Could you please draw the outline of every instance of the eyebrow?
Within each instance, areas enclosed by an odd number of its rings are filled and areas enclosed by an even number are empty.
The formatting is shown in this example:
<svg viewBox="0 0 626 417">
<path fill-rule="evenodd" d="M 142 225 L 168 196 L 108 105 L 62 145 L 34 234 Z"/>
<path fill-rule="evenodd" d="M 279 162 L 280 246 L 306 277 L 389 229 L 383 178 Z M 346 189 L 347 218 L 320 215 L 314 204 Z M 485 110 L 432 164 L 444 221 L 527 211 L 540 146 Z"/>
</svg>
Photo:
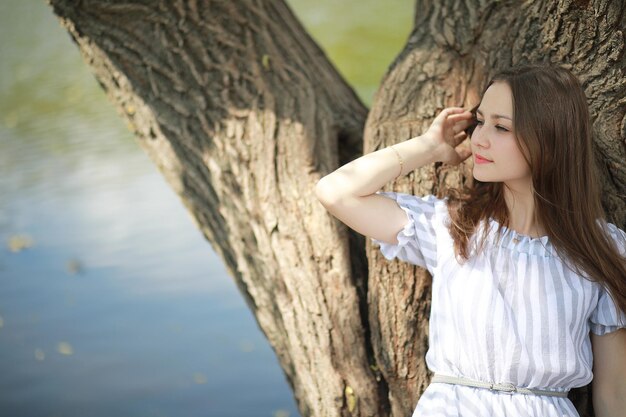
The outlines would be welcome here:
<svg viewBox="0 0 626 417">
<path fill-rule="evenodd" d="M 501 118 L 507 119 L 512 121 L 513 120 L 509 117 L 504 115 L 496 114 L 494 114 L 490 116 L 492 117 L 490 118 L 494 119 Z M 482 111 L 480 109 L 476 109 L 476 112 L 481 114 L 482 115 L 483 115 Z"/>
</svg>

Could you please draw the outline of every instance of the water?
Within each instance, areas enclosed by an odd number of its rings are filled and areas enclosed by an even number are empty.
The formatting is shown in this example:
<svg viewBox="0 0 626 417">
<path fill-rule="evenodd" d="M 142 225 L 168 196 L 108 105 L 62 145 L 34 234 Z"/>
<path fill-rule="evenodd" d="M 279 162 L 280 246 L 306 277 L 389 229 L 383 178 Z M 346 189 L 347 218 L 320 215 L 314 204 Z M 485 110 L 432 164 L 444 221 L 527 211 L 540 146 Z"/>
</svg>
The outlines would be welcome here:
<svg viewBox="0 0 626 417">
<path fill-rule="evenodd" d="M 191 217 L 129 132 L 80 57 L 76 48 L 47 5 L 38 1 L 4 0 L 0 5 L 0 257 L 0 416 L 269 416 L 298 416 L 294 399 L 273 352 L 218 257 L 193 224 Z M 385 3 L 372 1 L 312 2 L 292 1 L 295 11 L 364 100 L 368 104 L 382 74 L 405 41 L 412 18 L 412 4 L 404 0 Z"/>
</svg>

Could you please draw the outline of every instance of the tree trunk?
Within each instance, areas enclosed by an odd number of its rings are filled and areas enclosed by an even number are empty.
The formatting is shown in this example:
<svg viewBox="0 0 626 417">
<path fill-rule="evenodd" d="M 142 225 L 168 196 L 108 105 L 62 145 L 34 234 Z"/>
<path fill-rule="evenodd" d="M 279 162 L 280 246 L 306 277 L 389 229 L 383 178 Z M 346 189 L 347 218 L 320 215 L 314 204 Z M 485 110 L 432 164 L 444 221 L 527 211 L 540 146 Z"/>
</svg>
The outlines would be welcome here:
<svg viewBox="0 0 626 417">
<path fill-rule="evenodd" d="M 303 416 L 409 416 L 430 379 L 423 359 L 427 349 L 430 279 L 425 271 L 407 264 L 385 261 L 368 241 L 329 215 L 314 197 L 313 188 L 318 179 L 358 156 L 421 133 L 440 109 L 451 104 L 467 107 L 476 102 L 482 83 L 496 70 L 509 64 L 528 61 L 568 62 L 583 81 L 590 101 L 599 156 L 605 179 L 605 206 L 622 227 L 626 221 L 626 177 L 624 140 L 626 136 L 623 27 L 625 15 L 621 1 L 529 2 L 450 0 L 436 2 L 417 0 L 414 32 L 386 75 L 369 113 L 282 0 L 233 0 L 159 1 L 49 0 L 96 76 L 144 148 L 186 206 L 195 222 L 224 262 L 280 361 Z M 451 168 L 437 164 L 418 170 L 388 186 L 396 191 L 433 194 L 471 178 L 469 167 Z M 571 394 L 583 416 L 591 406 L 586 388 Z"/>
</svg>

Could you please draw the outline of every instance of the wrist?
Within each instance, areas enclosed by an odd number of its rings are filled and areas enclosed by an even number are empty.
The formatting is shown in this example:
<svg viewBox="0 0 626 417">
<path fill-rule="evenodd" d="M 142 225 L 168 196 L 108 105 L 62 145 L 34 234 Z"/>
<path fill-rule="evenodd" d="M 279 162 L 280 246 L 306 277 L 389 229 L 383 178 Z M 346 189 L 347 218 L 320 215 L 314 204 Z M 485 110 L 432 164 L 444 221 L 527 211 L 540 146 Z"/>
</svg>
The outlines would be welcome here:
<svg viewBox="0 0 626 417">
<path fill-rule="evenodd" d="M 431 137 L 427 135 L 421 135 L 413 138 L 411 140 L 415 144 L 420 146 L 428 154 L 429 158 L 429 163 L 440 162 L 442 158 L 442 147 L 440 142 Z"/>
</svg>

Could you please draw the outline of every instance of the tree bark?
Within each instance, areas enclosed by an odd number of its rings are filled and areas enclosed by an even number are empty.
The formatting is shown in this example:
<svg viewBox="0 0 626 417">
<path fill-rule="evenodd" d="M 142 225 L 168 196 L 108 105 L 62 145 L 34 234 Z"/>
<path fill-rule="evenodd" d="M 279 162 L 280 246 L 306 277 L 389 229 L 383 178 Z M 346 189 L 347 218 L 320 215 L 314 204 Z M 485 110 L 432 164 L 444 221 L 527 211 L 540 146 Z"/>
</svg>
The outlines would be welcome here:
<svg viewBox="0 0 626 417">
<path fill-rule="evenodd" d="M 598 158 L 603 169 L 605 207 L 620 228 L 626 223 L 625 113 L 624 48 L 625 6 L 619 1 L 582 1 L 526 2 L 466 0 L 416 1 L 415 24 L 408 43 L 386 73 L 369 113 L 282 0 L 217 0 L 161 1 L 48 0 L 79 47 L 83 57 L 138 139 L 190 212 L 195 223 L 224 262 L 278 358 L 303 416 L 408 416 L 431 379 L 423 359 L 428 347 L 428 321 L 430 306 L 430 278 L 424 270 L 397 262 L 386 262 L 367 240 L 330 216 L 314 197 L 313 188 L 318 179 L 358 156 L 422 133 L 440 108 L 453 105 L 468 107 L 476 102 L 482 85 L 494 71 L 511 64 L 530 61 L 568 62 L 584 84 L 591 105 Z M 435 164 L 416 171 L 386 187 L 417 194 L 438 192 L 472 179 L 468 166 L 453 168 Z M 582 415 L 592 415 L 588 387 L 571 394 Z"/>
</svg>

